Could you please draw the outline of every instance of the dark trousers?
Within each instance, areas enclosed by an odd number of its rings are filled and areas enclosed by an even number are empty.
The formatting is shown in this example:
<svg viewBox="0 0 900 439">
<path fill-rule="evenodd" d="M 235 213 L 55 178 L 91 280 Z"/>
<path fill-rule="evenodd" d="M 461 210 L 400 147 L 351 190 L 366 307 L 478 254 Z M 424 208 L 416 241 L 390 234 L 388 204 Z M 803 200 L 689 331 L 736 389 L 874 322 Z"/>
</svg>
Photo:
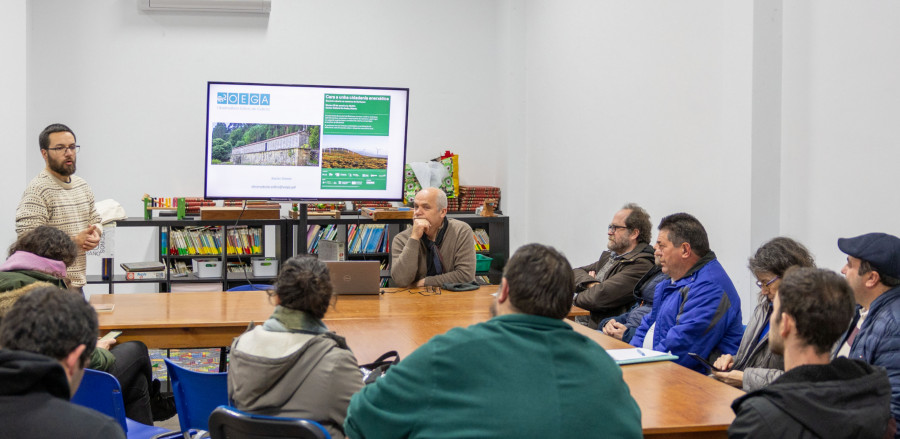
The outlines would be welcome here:
<svg viewBox="0 0 900 439">
<path fill-rule="evenodd" d="M 125 408 L 126 416 L 135 421 L 148 425 L 154 425 L 150 405 L 150 387 L 152 379 L 152 370 L 147 347 L 142 342 L 132 341 L 112 346 L 111 351 L 115 357 L 115 362 L 112 368 L 108 372 L 116 377 L 121 385 Z"/>
</svg>

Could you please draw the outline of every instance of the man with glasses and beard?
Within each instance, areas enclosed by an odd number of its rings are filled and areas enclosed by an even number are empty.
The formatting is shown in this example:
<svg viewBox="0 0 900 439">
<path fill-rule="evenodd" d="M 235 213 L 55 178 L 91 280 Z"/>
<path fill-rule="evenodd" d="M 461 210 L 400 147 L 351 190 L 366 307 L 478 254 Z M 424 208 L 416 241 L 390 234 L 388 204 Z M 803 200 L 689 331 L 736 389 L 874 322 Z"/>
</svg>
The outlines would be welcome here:
<svg viewBox="0 0 900 439">
<path fill-rule="evenodd" d="M 598 326 L 600 321 L 606 318 L 620 315 L 628 310 L 634 300 L 632 293 L 640 280 L 654 265 L 654 250 L 650 244 L 652 227 L 648 213 L 637 204 L 629 203 L 616 213 L 608 227 L 607 251 L 602 252 L 599 260 L 589 265 L 574 269 L 575 305 L 591 312 L 589 321 L 581 322 L 594 329 L 603 329 Z"/>
<path fill-rule="evenodd" d="M 51 124 L 43 130 L 39 136 L 39 147 L 46 166 L 29 184 L 25 190 L 16 211 L 16 231 L 19 237 L 41 225 L 51 226 L 66 232 L 76 244 L 78 252 L 75 262 L 67 267 L 67 272 L 70 282 L 70 289 L 81 291 L 86 282 L 85 273 L 86 261 L 85 252 L 95 248 L 99 243 L 102 231 L 100 225 L 101 219 L 95 208 L 94 195 L 87 183 L 79 177 L 75 176 L 77 154 L 80 148 L 76 143 L 76 137 L 71 129 L 61 124 Z"/>
</svg>

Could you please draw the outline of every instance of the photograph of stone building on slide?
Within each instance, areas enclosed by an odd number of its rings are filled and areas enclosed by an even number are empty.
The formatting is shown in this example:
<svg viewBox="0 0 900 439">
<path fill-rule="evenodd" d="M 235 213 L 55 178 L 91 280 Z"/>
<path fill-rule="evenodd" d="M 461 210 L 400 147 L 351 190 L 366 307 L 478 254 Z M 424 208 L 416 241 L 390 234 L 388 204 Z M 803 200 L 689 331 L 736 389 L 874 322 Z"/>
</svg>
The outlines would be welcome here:
<svg viewBox="0 0 900 439">
<path fill-rule="evenodd" d="M 387 169 L 387 156 L 375 154 L 365 151 L 361 151 L 357 152 L 347 148 L 335 147 L 330 147 L 322 149 L 322 169 Z"/>
<path fill-rule="evenodd" d="M 320 125 L 293 125 L 225 123 L 217 123 L 214 127 L 212 137 L 212 164 L 225 165 L 288 166 L 318 166 L 320 151 Z"/>
</svg>

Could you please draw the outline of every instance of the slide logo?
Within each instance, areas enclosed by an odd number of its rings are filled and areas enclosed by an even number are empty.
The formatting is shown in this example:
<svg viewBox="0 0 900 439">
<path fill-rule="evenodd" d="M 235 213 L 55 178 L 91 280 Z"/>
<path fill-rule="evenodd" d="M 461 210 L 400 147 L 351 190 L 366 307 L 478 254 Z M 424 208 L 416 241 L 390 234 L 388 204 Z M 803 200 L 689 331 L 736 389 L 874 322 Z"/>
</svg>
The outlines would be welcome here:
<svg viewBox="0 0 900 439">
<path fill-rule="evenodd" d="M 270 94 L 250 93 L 239 93 L 217 92 L 217 104 L 222 105 L 262 105 L 266 106 L 270 105 Z"/>
</svg>

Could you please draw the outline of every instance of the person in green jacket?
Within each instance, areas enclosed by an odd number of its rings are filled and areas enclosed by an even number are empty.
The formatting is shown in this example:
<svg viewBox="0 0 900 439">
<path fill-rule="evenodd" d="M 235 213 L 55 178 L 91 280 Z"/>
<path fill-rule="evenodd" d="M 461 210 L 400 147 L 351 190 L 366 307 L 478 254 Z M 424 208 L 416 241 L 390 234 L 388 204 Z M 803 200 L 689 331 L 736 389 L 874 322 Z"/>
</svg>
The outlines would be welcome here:
<svg viewBox="0 0 900 439">
<path fill-rule="evenodd" d="M 583 437 L 642 438 L 640 410 L 623 379 L 621 370 L 599 344 L 576 332 L 563 320 L 572 307 L 573 270 L 563 255 L 547 245 L 529 244 L 519 249 L 508 262 L 495 302 L 491 306 L 493 319 L 465 328 L 455 328 L 431 339 L 373 383 L 352 397 L 344 427 L 347 438 L 557 438 Z"/>
</svg>

